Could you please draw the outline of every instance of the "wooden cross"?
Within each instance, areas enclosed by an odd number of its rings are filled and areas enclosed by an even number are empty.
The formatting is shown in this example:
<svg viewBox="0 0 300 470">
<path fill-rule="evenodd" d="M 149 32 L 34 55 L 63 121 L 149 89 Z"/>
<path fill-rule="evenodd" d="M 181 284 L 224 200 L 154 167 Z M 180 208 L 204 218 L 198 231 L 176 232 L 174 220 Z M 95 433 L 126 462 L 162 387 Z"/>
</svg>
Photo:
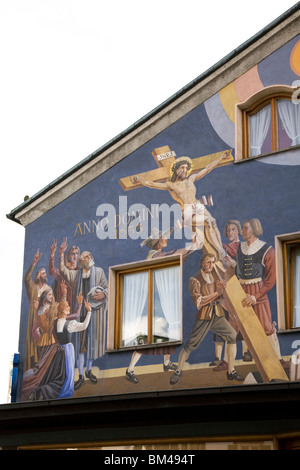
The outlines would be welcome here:
<svg viewBox="0 0 300 470">
<path fill-rule="evenodd" d="M 119 180 L 120 185 L 125 191 L 138 188 L 144 186 L 140 183 L 139 178 L 156 183 L 164 182 L 171 179 L 171 167 L 176 161 L 176 154 L 167 146 L 154 149 L 152 154 L 159 168 L 147 172 L 126 177 Z M 210 164 L 221 158 L 225 151 L 192 159 L 192 170 L 190 174 L 196 173 L 207 167 Z M 204 234 L 202 250 L 204 254 L 209 253 L 213 253 L 218 260 L 218 248 L 211 245 Z M 216 166 L 223 166 L 233 162 L 233 157 L 230 150 L 225 158 L 221 160 Z M 226 270 L 221 261 L 216 261 L 215 266 L 217 273 L 223 276 Z M 171 194 L 173 198 L 182 205 L 172 193 Z M 202 229 L 200 229 L 199 235 L 203 237 Z M 194 231 L 198 232 L 198 227 L 194 227 Z M 207 224 L 203 224 L 207 227 Z"/>
<path fill-rule="evenodd" d="M 120 185 L 125 191 L 142 187 L 142 184 L 136 181 L 137 177 L 141 177 L 149 181 L 158 182 L 163 182 L 170 178 L 170 168 L 176 160 L 176 156 L 175 152 L 170 150 L 169 146 L 164 146 L 153 150 L 152 154 L 159 168 L 142 173 L 122 178 L 119 181 Z M 204 169 L 207 165 L 218 159 L 224 152 L 220 152 L 192 159 L 193 165 L 192 174 Z M 231 164 L 233 161 L 233 157 L 230 150 L 230 153 L 227 158 L 221 161 L 216 167 Z"/>
</svg>

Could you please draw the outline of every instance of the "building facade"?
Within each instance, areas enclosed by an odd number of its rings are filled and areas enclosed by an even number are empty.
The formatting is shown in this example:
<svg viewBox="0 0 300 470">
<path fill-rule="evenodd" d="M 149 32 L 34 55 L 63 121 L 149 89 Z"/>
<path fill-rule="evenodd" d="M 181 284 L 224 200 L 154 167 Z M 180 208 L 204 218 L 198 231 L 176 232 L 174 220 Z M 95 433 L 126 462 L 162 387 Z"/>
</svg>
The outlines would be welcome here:
<svg viewBox="0 0 300 470">
<path fill-rule="evenodd" d="M 300 14 L 298 5 L 126 131 L 88 157 L 76 167 L 10 213 L 8 217 L 26 227 L 18 370 L 14 404 L 3 408 L 3 421 L 12 433 L 1 437 L 3 446 L 57 445 L 82 446 L 137 445 L 193 445 L 204 448 L 214 442 L 272 448 L 285 445 L 287 435 L 297 443 L 299 432 L 300 260 L 299 176 L 300 172 Z M 21 409 L 23 417 L 17 426 L 16 419 Z M 62 430 L 66 425 L 68 429 L 67 441 Z"/>
</svg>

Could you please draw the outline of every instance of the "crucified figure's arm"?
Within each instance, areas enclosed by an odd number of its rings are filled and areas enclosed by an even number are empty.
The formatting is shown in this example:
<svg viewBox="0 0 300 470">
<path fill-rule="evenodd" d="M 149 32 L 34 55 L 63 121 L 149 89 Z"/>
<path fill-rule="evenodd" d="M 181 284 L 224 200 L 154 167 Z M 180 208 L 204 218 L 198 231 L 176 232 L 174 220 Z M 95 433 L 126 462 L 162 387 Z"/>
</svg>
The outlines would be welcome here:
<svg viewBox="0 0 300 470">
<path fill-rule="evenodd" d="M 203 169 L 193 175 L 192 174 L 189 178 L 193 181 L 196 181 L 202 178 L 207 174 L 213 170 L 222 160 L 227 158 L 230 154 L 230 151 L 225 151 L 219 158 L 209 164 Z"/>
<path fill-rule="evenodd" d="M 135 184 L 139 183 L 146 187 L 158 189 L 163 190 L 168 190 L 170 189 L 169 186 L 167 182 L 163 183 L 150 181 L 146 180 L 139 176 L 135 176 L 133 181 Z"/>
</svg>

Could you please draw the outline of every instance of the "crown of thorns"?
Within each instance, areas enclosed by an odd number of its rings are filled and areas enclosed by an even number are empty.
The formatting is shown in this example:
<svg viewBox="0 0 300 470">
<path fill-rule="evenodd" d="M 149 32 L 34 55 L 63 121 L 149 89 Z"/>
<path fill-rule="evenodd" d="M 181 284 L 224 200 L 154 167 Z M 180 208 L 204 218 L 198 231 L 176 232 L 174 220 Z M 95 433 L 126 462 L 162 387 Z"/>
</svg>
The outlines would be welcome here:
<svg viewBox="0 0 300 470">
<path fill-rule="evenodd" d="M 188 171 L 190 172 L 192 168 L 193 164 L 192 160 L 188 157 L 184 156 L 179 158 L 178 158 L 171 167 L 171 172 L 172 174 L 176 171 L 179 166 L 185 163 L 188 164 Z"/>
</svg>

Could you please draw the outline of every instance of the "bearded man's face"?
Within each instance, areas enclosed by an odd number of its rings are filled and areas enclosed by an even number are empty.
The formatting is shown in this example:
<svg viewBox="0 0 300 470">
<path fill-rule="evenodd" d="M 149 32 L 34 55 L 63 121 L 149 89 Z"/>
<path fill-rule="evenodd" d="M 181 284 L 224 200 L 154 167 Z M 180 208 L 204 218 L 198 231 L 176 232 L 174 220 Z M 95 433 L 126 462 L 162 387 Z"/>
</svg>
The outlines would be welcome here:
<svg viewBox="0 0 300 470">
<path fill-rule="evenodd" d="M 82 268 L 86 269 L 90 269 L 94 264 L 94 262 L 92 256 L 89 252 L 83 252 L 81 256 L 80 257 L 80 264 Z"/>
<path fill-rule="evenodd" d="M 37 275 L 36 280 L 36 282 L 40 282 L 44 284 L 48 283 L 48 281 L 47 274 L 45 269 L 41 269 Z"/>
</svg>

